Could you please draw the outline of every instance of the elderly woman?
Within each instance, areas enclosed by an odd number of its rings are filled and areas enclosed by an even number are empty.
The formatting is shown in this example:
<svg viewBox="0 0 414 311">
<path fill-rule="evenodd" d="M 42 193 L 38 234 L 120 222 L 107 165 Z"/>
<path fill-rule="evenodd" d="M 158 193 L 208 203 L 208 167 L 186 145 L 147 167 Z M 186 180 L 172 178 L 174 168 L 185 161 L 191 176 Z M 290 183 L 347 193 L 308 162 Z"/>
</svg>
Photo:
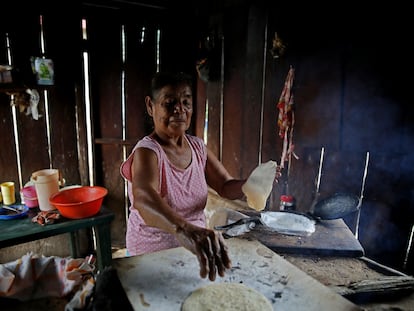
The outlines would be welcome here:
<svg viewBox="0 0 414 311">
<path fill-rule="evenodd" d="M 200 267 L 200 276 L 214 281 L 217 275 L 224 276 L 226 269 L 231 267 L 231 262 L 223 239 L 220 233 L 206 228 L 204 209 L 206 204 L 209 186 L 226 199 L 235 199 L 243 197 L 242 186 L 246 180 L 239 180 L 232 177 L 212 152 L 208 150 L 201 139 L 186 133 L 190 125 L 193 110 L 192 79 L 187 74 L 157 73 L 152 80 L 151 95 L 145 97 L 146 109 L 155 126 L 152 133 L 138 141 L 128 158 L 121 166 L 121 174 L 128 182 L 129 198 L 131 203 L 126 238 L 126 244 L 129 255 L 137 255 L 180 246 L 184 247 L 197 256 Z"/>
</svg>

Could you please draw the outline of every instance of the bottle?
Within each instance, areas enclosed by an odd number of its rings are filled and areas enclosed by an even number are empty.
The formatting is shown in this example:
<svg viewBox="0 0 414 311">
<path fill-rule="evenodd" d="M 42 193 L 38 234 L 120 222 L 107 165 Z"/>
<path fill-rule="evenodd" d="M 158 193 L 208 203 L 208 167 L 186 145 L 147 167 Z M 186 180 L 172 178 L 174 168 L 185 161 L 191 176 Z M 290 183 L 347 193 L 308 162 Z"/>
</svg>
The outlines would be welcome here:
<svg viewBox="0 0 414 311">
<path fill-rule="evenodd" d="M 279 207 L 280 211 L 289 210 L 295 210 L 295 200 L 293 196 L 289 195 L 281 195 L 280 200 L 280 205 Z"/>
</svg>

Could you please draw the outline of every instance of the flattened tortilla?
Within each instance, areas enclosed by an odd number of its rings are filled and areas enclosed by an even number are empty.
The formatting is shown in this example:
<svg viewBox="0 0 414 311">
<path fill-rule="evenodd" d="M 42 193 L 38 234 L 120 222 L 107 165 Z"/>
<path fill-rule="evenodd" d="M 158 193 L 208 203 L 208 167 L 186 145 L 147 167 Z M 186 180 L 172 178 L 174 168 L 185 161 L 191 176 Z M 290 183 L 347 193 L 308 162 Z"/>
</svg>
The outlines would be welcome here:
<svg viewBox="0 0 414 311">
<path fill-rule="evenodd" d="M 227 283 L 218 283 L 210 284 L 195 290 L 183 302 L 181 311 L 209 311 L 213 310 L 228 311 L 272 311 L 273 308 L 269 300 L 261 293 L 243 284 L 237 283 Z"/>
</svg>

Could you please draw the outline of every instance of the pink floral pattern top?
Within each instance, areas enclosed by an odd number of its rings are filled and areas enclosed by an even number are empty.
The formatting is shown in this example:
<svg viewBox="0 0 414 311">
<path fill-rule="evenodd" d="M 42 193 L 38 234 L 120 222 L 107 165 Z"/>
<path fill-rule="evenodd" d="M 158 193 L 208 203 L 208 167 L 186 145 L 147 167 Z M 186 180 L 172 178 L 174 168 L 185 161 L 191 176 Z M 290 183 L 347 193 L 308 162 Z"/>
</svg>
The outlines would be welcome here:
<svg viewBox="0 0 414 311">
<path fill-rule="evenodd" d="M 158 159 L 159 177 L 159 187 L 158 191 L 163 199 L 179 214 L 193 224 L 205 227 L 206 222 L 204 213 L 204 209 L 207 201 L 208 190 L 205 175 L 205 169 L 207 157 L 207 150 L 203 141 L 195 136 L 185 135 L 192 151 L 192 159 L 191 163 L 187 168 L 183 169 L 175 167 L 169 160 L 159 143 L 151 137 L 147 136 L 140 140 L 134 147 L 131 153 L 126 160 L 121 165 L 120 170 L 121 176 L 127 180 L 128 186 L 128 196 L 131 204 L 129 209 L 130 213 L 128 219 L 126 238 L 126 245 L 129 255 L 137 255 L 180 246 L 178 242 L 174 236 L 157 228 L 146 225 L 138 210 L 133 207 L 134 198 L 132 193 L 131 172 L 134 152 L 139 148 L 148 148 L 155 152 Z"/>
</svg>

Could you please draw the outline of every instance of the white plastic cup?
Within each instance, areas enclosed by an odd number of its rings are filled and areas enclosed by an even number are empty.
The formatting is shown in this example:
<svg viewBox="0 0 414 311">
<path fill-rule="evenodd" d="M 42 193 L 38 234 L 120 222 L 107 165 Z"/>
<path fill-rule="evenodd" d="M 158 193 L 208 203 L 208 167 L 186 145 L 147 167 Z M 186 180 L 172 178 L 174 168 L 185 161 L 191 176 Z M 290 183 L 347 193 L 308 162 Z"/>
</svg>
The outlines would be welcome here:
<svg viewBox="0 0 414 311">
<path fill-rule="evenodd" d="M 15 203 L 16 202 L 15 193 L 15 186 L 14 182 L 8 181 L 10 182 L 5 182 L 1 183 L 0 188 L 1 186 L 1 190 L 3 202 L 6 205 L 11 205 Z"/>
<path fill-rule="evenodd" d="M 57 209 L 49 202 L 50 196 L 55 193 L 59 191 L 59 171 L 56 169 L 44 169 L 32 173 L 31 179 L 35 186 L 38 201 L 39 205 L 39 209 L 42 211 L 48 211 Z"/>
</svg>

